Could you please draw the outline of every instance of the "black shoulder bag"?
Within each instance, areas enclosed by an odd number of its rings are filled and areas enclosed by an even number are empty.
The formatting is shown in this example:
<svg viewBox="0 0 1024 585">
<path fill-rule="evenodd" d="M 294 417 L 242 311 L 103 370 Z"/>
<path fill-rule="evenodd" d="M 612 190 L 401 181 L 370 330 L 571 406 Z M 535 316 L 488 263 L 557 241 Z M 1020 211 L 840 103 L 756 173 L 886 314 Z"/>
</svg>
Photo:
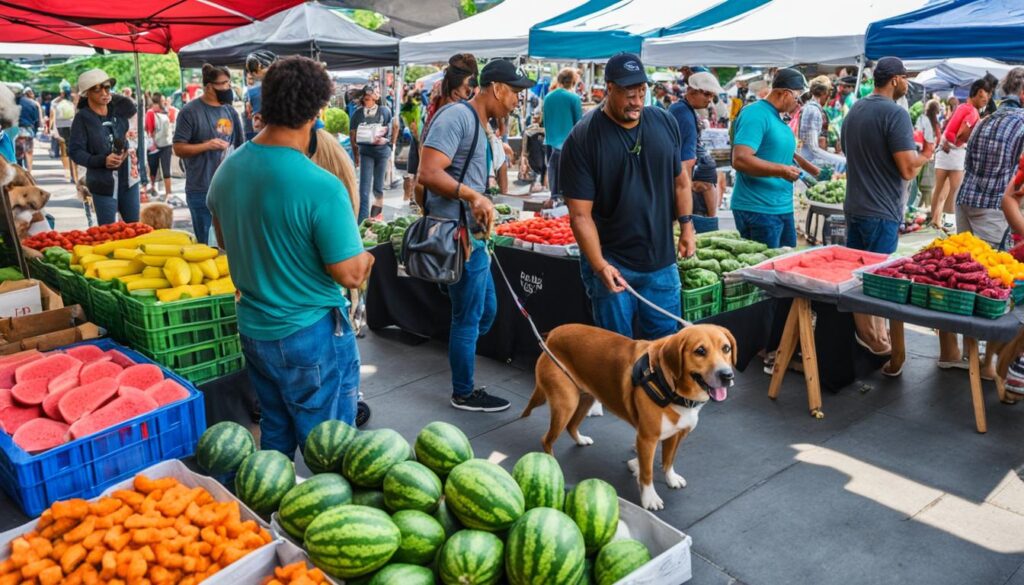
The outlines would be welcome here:
<svg viewBox="0 0 1024 585">
<path fill-rule="evenodd" d="M 459 199 L 460 210 L 458 219 L 442 217 L 431 215 L 424 199 L 424 215 L 408 227 L 403 239 L 402 260 L 409 275 L 429 282 L 441 284 L 455 284 L 461 279 L 465 262 L 468 258 L 469 250 L 469 236 L 467 214 L 465 203 Z M 474 134 L 467 158 L 458 178 L 459 183 L 463 182 L 478 143 L 480 131 L 480 124 L 476 122 Z M 474 121 L 476 121 L 476 113 L 468 103 L 462 102 L 473 111 Z"/>
</svg>

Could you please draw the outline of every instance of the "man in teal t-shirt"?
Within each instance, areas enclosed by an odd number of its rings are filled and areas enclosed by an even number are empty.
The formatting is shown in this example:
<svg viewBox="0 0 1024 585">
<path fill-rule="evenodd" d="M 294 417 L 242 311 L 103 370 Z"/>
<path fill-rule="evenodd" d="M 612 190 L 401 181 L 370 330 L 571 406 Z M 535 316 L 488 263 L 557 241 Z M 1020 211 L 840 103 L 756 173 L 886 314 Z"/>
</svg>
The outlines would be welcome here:
<svg viewBox="0 0 1024 585">
<path fill-rule="evenodd" d="M 263 83 L 261 113 L 265 128 L 258 136 L 238 149 L 220 165 L 211 182 L 208 200 L 218 238 L 229 254 L 232 279 L 241 295 L 237 308 L 238 324 L 250 379 L 262 407 L 261 448 L 278 450 L 290 457 L 315 425 L 332 418 L 354 425 L 359 381 L 359 358 L 354 335 L 345 313 L 346 303 L 339 285 L 354 289 L 367 279 L 373 258 L 363 250 L 348 193 L 341 181 L 309 160 L 310 137 L 316 117 L 332 96 L 332 82 L 321 65 L 305 57 L 288 57 L 270 66 Z"/>
<path fill-rule="evenodd" d="M 743 237 L 761 242 L 772 248 L 797 245 L 793 210 L 793 182 L 799 178 L 801 170 L 794 162 L 814 177 L 821 171 L 796 153 L 796 140 L 792 130 L 782 119 L 781 115 L 793 112 L 799 104 L 799 97 L 806 89 L 806 82 L 802 74 L 792 69 L 779 69 L 773 81 L 772 90 L 765 99 L 745 107 L 735 122 L 732 165 L 737 170 L 737 181 L 732 195 L 731 206 L 737 228 Z"/>
<path fill-rule="evenodd" d="M 558 180 L 561 148 L 573 127 L 582 117 L 582 103 L 578 95 L 573 91 L 579 80 L 578 72 L 570 67 L 560 71 L 557 77 L 558 87 L 546 96 L 542 105 L 542 113 L 545 132 L 545 145 L 548 150 L 548 187 L 553 196 L 561 194 L 561 187 Z"/>
</svg>

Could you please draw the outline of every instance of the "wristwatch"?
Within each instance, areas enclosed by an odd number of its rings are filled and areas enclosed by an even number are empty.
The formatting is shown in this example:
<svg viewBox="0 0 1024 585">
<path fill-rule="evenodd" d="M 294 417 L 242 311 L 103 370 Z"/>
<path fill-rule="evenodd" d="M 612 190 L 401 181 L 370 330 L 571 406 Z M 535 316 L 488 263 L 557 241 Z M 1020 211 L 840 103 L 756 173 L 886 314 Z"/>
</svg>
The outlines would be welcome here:
<svg viewBox="0 0 1024 585">
<path fill-rule="evenodd" d="M 684 225 L 691 222 L 693 217 L 692 215 L 680 215 L 677 220 L 680 225 Z"/>
</svg>

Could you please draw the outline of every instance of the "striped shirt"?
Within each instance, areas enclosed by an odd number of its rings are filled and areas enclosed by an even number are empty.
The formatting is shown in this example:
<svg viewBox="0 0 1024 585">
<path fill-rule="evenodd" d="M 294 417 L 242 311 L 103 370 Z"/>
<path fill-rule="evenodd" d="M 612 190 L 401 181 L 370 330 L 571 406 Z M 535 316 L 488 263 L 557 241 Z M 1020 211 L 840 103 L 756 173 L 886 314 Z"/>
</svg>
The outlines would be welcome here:
<svg viewBox="0 0 1024 585">
<path fill-rule="evenodd" d="M 1012 179 L 1018 167 L 1018 162 L 1024 149 L 1024 111 L 1016 95 L 1004 99 L 997 111 L 980 122 L 971 134 L 967 146 L 964 180 L 956 200 L 957 205 L 978 208 L 999 209 L 1005 188 Z"/>
</svg>

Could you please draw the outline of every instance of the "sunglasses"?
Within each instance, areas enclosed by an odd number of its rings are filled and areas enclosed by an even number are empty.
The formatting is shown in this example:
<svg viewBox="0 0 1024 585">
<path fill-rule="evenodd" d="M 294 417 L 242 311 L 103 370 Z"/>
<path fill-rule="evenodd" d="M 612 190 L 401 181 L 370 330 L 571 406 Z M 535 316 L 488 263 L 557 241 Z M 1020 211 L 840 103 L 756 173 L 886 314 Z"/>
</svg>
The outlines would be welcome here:
<svg viewBox="0 0 1024 585">
<path fill-rule="evenodd" d="M 108 84 L 104 84 L 102 85 L 94 86 L 88 91 L 97 93 L 104 92 L 108 93 L 112 91 L 112 86 Z"/>
</svg>

